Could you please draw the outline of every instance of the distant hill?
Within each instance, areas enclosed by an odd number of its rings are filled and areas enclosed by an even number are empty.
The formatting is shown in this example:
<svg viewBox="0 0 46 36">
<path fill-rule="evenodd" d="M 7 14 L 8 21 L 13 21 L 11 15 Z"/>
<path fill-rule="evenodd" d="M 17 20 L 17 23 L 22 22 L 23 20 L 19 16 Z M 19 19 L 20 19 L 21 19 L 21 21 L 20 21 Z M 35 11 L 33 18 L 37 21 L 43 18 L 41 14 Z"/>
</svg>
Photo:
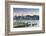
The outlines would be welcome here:
<svg viewBox="0 0 46 36">
<path fill-rule="evenodd" d="M 32 16 L 28 15 L 24 16 L 14 16 L 13 19 L 16 20 L 39 20 L 39 16 L 37 15 Z"/>
</svg>

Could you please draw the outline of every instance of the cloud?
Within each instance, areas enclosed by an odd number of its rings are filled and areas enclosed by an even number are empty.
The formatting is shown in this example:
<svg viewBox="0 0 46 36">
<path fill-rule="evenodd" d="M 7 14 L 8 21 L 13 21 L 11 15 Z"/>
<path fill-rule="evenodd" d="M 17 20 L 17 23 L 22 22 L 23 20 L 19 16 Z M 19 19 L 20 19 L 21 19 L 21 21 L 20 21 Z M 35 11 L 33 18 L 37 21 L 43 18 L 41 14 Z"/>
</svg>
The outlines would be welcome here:
<svg viewBox="0 0 46 36">
<path fill-rule="evenodd" d="M 39 15 L 39 9 L 37 8 L 38 9 L 30 8 L 14 8 L 13 11 L 15 13 L 13 13 L 15 17 L 15 15 L 20 16 L 18 15 L 22 16 L 23 14 L 23 16 L 28 15 Z"/>
</svg>

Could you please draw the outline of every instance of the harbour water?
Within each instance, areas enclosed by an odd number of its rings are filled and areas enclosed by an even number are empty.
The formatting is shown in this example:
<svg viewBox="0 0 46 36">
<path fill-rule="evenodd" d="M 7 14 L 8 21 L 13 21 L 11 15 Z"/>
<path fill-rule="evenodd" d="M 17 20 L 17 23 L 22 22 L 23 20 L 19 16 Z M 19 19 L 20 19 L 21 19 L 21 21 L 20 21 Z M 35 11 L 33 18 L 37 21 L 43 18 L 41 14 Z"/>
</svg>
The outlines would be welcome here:
<svg viewBox="0 0 46 36">
<path fill-rule="evenodd" d="M 21 26 L 22 28 L 22 25 L 25 25 L 25 27 L 37 27 L 39 26 L 39 20 L 13 20 L 13 24 L 16 28 L 16 26 Z M 28 23 L 28 26 L 27 25 Z"/>
</svg>

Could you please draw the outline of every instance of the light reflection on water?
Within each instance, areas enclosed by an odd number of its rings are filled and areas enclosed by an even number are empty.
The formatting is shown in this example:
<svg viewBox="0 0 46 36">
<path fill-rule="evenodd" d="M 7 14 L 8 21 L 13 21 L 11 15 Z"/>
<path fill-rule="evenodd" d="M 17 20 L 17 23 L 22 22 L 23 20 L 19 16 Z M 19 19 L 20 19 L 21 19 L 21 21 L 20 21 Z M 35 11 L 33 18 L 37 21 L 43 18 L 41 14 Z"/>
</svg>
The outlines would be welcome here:
<svg viewBox="0 0 46 36">
<path fill-rule="evenodd" d="M 30 24 L 30 26 L 28 27 L 32 27 L 35 23 L 35 27 L 38 27 L 39 25 L 39 20 L 14 20 L 13 23 L 20 22 L 22 22 Z M 16 24 L 15 23 L 15 25 L 16 25 Z"/>
</svg>

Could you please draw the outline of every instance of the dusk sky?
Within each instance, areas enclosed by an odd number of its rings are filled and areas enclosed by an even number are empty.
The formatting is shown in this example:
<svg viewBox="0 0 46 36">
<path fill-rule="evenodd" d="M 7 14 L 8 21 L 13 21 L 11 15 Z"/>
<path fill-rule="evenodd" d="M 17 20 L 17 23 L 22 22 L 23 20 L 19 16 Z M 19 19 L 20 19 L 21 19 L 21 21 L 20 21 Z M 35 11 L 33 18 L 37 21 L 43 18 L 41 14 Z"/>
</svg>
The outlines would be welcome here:
<svg viewBox="0 0 46 36">
<path fill-rule="evenodd" d="M 16 16 L 14 15 L 18 16 L 22 16 L 23 14 L 23 16 L 28 15 L 33 15 L 31 16 L 35 15 L 39 15 L 39 9 L 38 8 L 34 9 L 36 8 L 13 8 L 13 15 Z"/>
</svg>

